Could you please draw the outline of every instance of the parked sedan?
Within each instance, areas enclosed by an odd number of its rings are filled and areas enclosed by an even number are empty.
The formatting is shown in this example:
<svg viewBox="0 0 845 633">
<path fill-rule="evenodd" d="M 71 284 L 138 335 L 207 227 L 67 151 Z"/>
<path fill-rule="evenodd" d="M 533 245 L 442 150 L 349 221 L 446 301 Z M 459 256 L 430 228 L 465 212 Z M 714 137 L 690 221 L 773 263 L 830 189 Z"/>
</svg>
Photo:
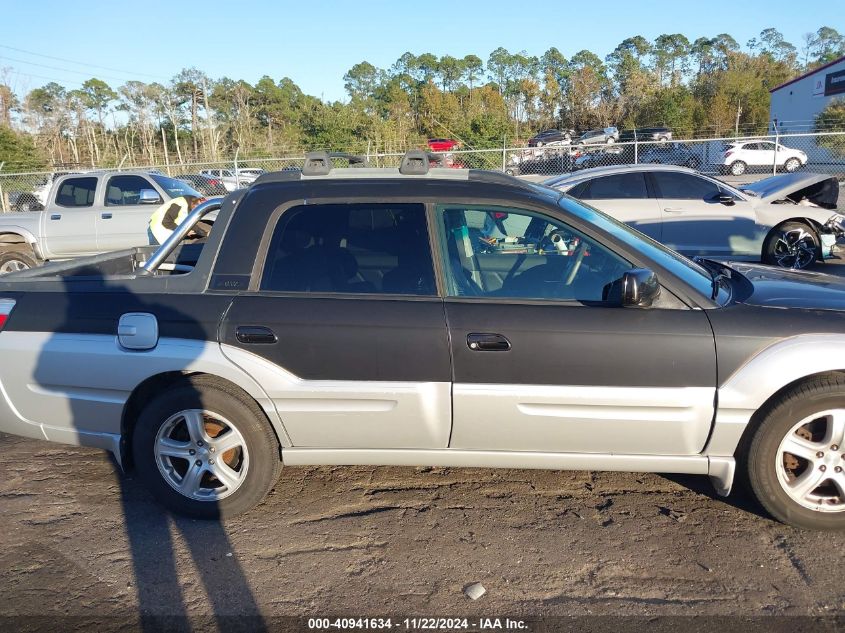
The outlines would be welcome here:
<svg viewBox="0 0 845 633">
<path fill-rule="evenodd" d="M 655 142 L 664 143 L 672 139 L 672 132 L 670 128 L 666 127 L 652 127 L 648 128 L 640 128 L 628 130 L 623 130 L 619 137 L 619 142 Z"/>
<path fill-rule="evenodd" d="M 195 174 L 178 175 L 178 179 L 183 181 L 191 185 L 195 189 L 205 196 L 227 195 L 228 191 L 223 184 L 221 180 L 211 177 Z"/>
<path fill-rule="evenodd" d="M 734 260 L 759 261 L 788 268 L 803 269 L 832 256 L 836 238 L 845 234 L 845 217 L 830 211 L 836 208 L 839 187 L 837 179 L 825 174 L 786 174 L 765 179 L 740 190 L 687 168 L 667 165 L 626 165 L 593 169 L 547 180 L 543 183 L 563 191 L 598 208 L 685 255 L 727 258 Z"/>
<path fill-rule="evenodd" d="M 589 130 L 585 132 L 577 139 L 576 144 L 583 145 L 612 144 L 619 140 L 619 130 L 615 127 L 608 127 L 601 129 Z"/>
<path fill-rule="evenodd" d="M 458 140 L 446 138 L 437 138 L 433 139 L 430 139 L 426 142 L 431 152 L 448 152 L 457 149 L 460 144 Z"/>
<path fill-rule="evenodd" d="M 248 167 L 246 168 L 239 169 L 239 174 L 242 178 L 245 176 L 251 178 L 256 179 L 263 174 L 268 173 L 265 169 L 261 168 Z"/>
<path fill-rule="evenodd" d="M 623 147 L 615 147 L 613 148 L 601 149 L 591 152 L 584 152 L 577 156 L 574 162 L 574 170 L 588 169 L 598 167 L 623 164 L 633 162 L 633 157 L 632 152 L 623 151 Z"/>
<path fill-rule="evenodd" d="M 200 175 L 220 181 L 228 192 L 234 191 L 239 188 L 247 186 L 254 181 L 256 177 L 240 173 L 236 176 L 234 170 L 224 169 L 208 169 L 200 171 Z"/>
<path fill-rule="evenodd" d="M 696 169 L 700 167 L 701 163 L 701 159 L 693 152 L 689 146 L 683 143 L 673 143 L 669 144 L 648 147 L 641 152 L 638 157 L 638 162 L 645 163 L 680 165 Z"/>
<path fill-rule="evenodd" d="M 808 157 L 805 152 L 766 140 L 752 140 L 754 141 L 733 142 L 726 145 L 724 153 L 719 162 L 719 168 L 722 173 L 729 173 L 736 176 L 741 175 L 752 169 L 768 168 L 770 171 L 775 164 L 778 168 L 788 172 L 797 171 L 807 163 Z"/>
<path fill-rule="evenodd" d="M 548 129 L 543 131 L 542 131 L 529 139 L 528 144 L 529 147 L 540 147 L 555 142 L 570 142 L 575 135 L 575 130 L 568 130 Z"/>
</svg>

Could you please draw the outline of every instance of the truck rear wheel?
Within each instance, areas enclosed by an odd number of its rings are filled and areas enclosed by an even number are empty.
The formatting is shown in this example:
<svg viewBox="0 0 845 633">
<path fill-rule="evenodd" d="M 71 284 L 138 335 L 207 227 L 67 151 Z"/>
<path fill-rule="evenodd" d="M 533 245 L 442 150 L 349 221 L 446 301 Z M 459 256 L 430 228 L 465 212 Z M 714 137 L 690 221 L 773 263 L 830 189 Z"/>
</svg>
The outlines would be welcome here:
<svg viewBox="0 0 845 633">
<path fill-rule="evenodd" d="M 770 407 L 751 438 L 746 457 L 747 476 L 752 490 L 765 509 L 776 519 L 794 526 L 813 529 L 845 529 L 845 375 L 835 374 L 799 385 L 785 393 Z"/>
<path fill-rule="evenodd" d="M 278 479 L 282 468 L 278 442 L 263 413 L 254 401 L 238 390 L 212 377 L 190 377 L 152 399 L 140 413 L 133 434 L 133 457 L 141 479 L 164 506 L 177 513 L 198 518 L 214 519 L 246 512 L 261 502 Z"/>
<path fill-rule="evenodd" d="M 34 254 L 28 245 L 22 244 L 6 245 L 0 249 L 0 275 L 25 270 L 36 267 L 38 264 Z"/>
</svg>

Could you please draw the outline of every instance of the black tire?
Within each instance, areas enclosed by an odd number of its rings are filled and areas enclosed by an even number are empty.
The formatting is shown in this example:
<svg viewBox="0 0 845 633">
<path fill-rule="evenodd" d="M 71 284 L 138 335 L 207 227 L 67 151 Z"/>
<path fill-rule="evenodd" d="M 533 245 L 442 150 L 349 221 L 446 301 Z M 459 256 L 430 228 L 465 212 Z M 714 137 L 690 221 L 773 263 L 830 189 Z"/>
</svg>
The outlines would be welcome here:
<svg viewBox="0 0 845 633">
<path fill-rule="evenodd" d="M 728 169 L 728 173 L 735 176 L 739 176 L 745 174 L 747 170 L 747 166 L 745 162 L 741 161 L 735 161 L 729 165 Z"/>
<path fill-rule="evenodd" d="M 801 270 L 810 268 L 818 261 L 822 259 L 822 254 L 819 235 L 814 228 L 802 222 L 793 221 L 784 223 L 773 229 L 765 239 L 763 248 L 762 259 L 764 263 L 781 267 Z M 782 235 L 801 230 L 809 236 L 803 241 L 808 245 L 812 242 L 814 253 L 811 259 L 810 255 L 799 254 L 799 265 L 794 265 L 794 258 L 790 256 L 782 257 L 783 251 Z"/>
<path fill-rule="evenodd" d="M 791 173 L 799 170 L 803 166 L 800 160 L 796 158 L 790 158 L 785 162 L 784 167 L 784 171 Z"/>
<path fill-rule="evenodd" d="M 25 244 L 6 245 L 0 249 L 0 275 L 21 270 L 33 268 L 38 266 L 38 262 L 34 254 L 29 246 Z"/>
<path fill-rule="evenodd" d="M 261 503 L 278 480 L 282 468 L 279 443 L 262 410 L 249 396 L 229 384 L 210 376 L 187 377 L 151 400 L 143 409 L 137 419 L 132 438 L 132 453 L 137 471 L 141 479 L 160 503 L 173 512 L 195 518 L 214 519 L 233 516 L 246 512 Z M 241 483 L 230 495 L 218 500 L 197 500 L 178 492 L 165 478 L 158 466 L 155 451 L 157 434 L 168 419 L 180 412 L 189 409 L 200 409 L 213 412 L 231 421 L 245 441 L 248 457 L 248 467 Z"/>
<path fill-rule="evenodd" d="M 762 418 L 750 437 L 745 457 L 745 473 L 750 488 L 763 507 L 777 520 L 801 528 L 828 530 L 845 528 L 845 511 L 825 512 L 811 509 L 800 504 L 789 495 L 780 482 L 777 471 L 778 450 L 782 441 L 796 424 L 816 413 L 835 408 L 845 408 L 845 377 L 841 374 L 833 374 L 798 385 L 786 392 L 762 412 Z M 845 465 L 841 446 L 832 455 Z"/>
</svg>

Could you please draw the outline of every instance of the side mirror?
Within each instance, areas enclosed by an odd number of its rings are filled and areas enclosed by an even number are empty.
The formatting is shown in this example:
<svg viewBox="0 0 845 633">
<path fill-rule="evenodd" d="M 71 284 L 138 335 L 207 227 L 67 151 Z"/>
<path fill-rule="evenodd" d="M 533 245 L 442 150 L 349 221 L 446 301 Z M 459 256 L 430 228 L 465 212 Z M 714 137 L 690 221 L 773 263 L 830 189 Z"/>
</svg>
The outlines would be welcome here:
<svg viewBox="0 0 845 633">
<path fill-rule="evenodd" d="M 721 193 L 717 197 L 718 202 L 726 206 L 732 206 L 735 204 L 735 200 L 733 196 L 727 194 Z"/>
<path fill-rule="evenodd" d="M 647 269 L 632 269 L 624 273 L 622 277 L 606 285 L 603 290 L 602 298 L 608 305 L 618 307 L 637 307 L 646 308 L 651 307 L 660 295 L 660 285 L 655 273 Z"/>
<path fill-rule="evenodd" d="M 155 190 L 151 189 L 142 189 L 139 193 L 139 197 L 138 204 L 161 204 L 162 202 L 161 198 Z"/>
</svg>

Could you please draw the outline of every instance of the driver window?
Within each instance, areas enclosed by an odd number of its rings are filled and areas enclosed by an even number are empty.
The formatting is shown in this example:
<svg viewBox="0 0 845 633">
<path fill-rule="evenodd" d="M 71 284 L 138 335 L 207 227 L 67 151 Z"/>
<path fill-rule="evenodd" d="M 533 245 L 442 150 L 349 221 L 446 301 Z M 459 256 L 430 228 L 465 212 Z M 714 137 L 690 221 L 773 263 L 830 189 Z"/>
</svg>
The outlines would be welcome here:
<svg viewBox="0 0 845 633">
<path fill-rule="evenodd" d="M 579 301 L 602 301 L 604 287 L 633 267 L 630 263 L 587 236 L 557 220 L 527 211 L 491 206 L 441 205 L 437 210 L 445 247 L 447 289 L 449 296 L 468 296 Z"/>
</svg>

